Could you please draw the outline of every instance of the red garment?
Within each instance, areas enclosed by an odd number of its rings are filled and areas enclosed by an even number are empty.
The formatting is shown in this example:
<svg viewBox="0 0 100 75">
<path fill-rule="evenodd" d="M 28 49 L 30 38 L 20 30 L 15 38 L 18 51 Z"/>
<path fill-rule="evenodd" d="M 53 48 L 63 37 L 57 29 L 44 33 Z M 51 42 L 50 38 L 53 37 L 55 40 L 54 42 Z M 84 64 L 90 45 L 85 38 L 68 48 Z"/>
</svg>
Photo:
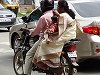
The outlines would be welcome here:
<svg viewBox="0 0 100 75">
<path fill-rule="evenodd" d="M 58 27 L 56 26 L 59 24 L 55 23 L 53 24 L 52 24 L 51 28 L 49 28 L 47 32 L 50 33 L 56 32 Z"/>
</svg>

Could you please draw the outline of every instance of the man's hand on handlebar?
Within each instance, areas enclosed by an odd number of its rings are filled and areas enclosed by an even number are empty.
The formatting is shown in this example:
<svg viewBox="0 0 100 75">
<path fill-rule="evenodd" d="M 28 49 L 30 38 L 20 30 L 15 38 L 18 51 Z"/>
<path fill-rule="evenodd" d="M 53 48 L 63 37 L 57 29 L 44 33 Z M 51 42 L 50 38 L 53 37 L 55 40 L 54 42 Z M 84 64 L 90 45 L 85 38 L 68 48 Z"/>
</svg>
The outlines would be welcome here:
<svg viewBox="0 0 100 75">
<path fill-rule="evenodd" d="M 27 28 L 21 28 L 20 31 L 30 32 L 31 31 Z"/>
<path fill-rule="evenodd" d="M 22 31 L 29 33 L 29 35 L 32 35 L 32 33 L 35 29 L 34 27 L 34 29 L 22 28 L 19 30 Z"/>
</svg>

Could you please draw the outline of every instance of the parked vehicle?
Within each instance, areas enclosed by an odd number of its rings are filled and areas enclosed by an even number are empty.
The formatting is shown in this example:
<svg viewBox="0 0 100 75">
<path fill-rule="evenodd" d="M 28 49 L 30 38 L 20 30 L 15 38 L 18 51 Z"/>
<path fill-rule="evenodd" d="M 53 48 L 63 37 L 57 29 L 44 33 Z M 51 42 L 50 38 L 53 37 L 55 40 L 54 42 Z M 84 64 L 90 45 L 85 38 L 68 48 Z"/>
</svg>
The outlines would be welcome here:
<svg viewBox="0 0 100 75">
<path fill-rule="evenodd" d="M 72 74 L 78 70 L 74 69 L 76 68 L 74 67 L 79 65 L 76 63 L 77 54 L 76 53 L 76 45 L 79 41 L 79 39 L 71 39 L 69 42 L 64 45 L 60 58 L 60 64 L 56 66 L 55 66 L 51 64 L 51 65 L 55 67 L 50 67 L 48 66 L 49 69 L 48 70 L 44 70 L 38 67 L 37 65 L 33 64 L 33 71 L 37 71 L 42 73 L 46 73 L 46 75 L 50 74 L 51 75 L 61 75 L 63 73 L 65 75 L 74 75 Z M 37 35 L 33 37 L 32 38 L 29 34 L 29 31 L 28 31 L 24 29 L 20 29 L 21 32 L 22 30 L 22 34 L 21 38 L 16 39 L 20 42 L 20 44 L 17 48 L 13 59 L 13 64 L 14 70 L 16 74 L 16 75 L 20 75 L 24 74 L 24 70 L 23 69 L 25 61 L 25 58 L 26 54 L 31 47 L 29 43 L 31 37 L 32 40 L 33 38 L 34 43 L 39 39 L 39 35 Z M 63 68 L 65 69 L 61 71 L 61 68 Z M 59 70 L 62 72 L 57 71 Z"/>
<path fill-rule="evenodd" d="M 99 58 L 100 56 L 100 37 L 97 35 L 90 34 L 84 33 L 83 29 L 81 29 L 85 26 L 93 26 L 91 25 L 96 24 L 96 26 L 99 26 L 100 24 L 97 22 L 100 22 L 100 0 L 70 0 L 68 1 L 69 7 L 69 8 L 73 10 L 75 12 L 77 24 L 79 24 L 78 27 L 79 30 L 77 30 L 78 32 L 77 34 L 77 38 L 80 38 L 81 40 L 80 44 L 77 45 L 77 51 L 78 57 L 78 61 L 81 62 L 80 60 L 91 58 Z M 15 50 L 17 48 L 18 42 L 16 39 L 20 37 L 21 37 L 22 32 L 18 30 L 22 29 L 20 28 L 26 26 L 23 23 L 21 19 L 18 19 L 18 24 L 15 25 L 11 28 L 9 36 L 10 44 L 11 48 Z M 30 21 L 26 24 L 28 28 L 34 28 L 36 25 L 36 23 L 40 16 L 39 17 L 40 13 L 39 8 L 36 8 L 36 9 L 32 11 L 32 13 L 27 17 L 31 17 L 29 19 Z M 57 4 L 54 5 L 57 6 Z M 38 13 L 35 12 L 38 11 Z M 87 31 L 89 31 L 88 29 Z M 99 49 L 99 53 L 98 51 Z"/>
<path fill-rule="evenodd" d="M 18 0 L 0 0 L 0 2 L 3 6 L 12 11 L 17 15 L 19 7 Z"/>
<path fill-rule="evenodd" d="M 13 26 L 16 21 L 16 15 L 11 11 L 5 8 L 0 4 L 0 28 L 4 28 L 4 27 L 8 29 L 9 30 L 11 26 Z"/>
</svg>

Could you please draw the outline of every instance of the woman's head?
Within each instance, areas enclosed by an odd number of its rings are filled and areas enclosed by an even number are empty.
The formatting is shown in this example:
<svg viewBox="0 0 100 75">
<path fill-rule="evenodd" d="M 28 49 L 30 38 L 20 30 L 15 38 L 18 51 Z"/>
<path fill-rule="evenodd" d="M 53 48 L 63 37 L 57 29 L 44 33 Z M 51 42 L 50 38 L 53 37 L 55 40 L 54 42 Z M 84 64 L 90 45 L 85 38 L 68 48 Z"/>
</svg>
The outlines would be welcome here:
<svg viewBox="0 0 100 75">
<path fill-rule="evenodd" d="M 58 5 L 57 9 L 59 13 L 64 13 L 65 12 L 69 14 L 74 20 L 75 18 L 75 13 L 70 9 L 69 8 L 68 4 L 66 0 L 60 0 L 58 1 Z"/>
<path fill-rule="evenodd" d="M 57 9 L 59 13 L 67 12 L 65 11 L 69 9 L 68 3 L 64 0 L 59 0 L 58 3 L 58 5 Z"/>
<path fill-rule="evenodd" d="M 49 10 L 52 10 L 54 7 L 54 1 L 52 0 L 43 0 L 40 2 L 40 6 L 43 13 Z"/>
</svg>

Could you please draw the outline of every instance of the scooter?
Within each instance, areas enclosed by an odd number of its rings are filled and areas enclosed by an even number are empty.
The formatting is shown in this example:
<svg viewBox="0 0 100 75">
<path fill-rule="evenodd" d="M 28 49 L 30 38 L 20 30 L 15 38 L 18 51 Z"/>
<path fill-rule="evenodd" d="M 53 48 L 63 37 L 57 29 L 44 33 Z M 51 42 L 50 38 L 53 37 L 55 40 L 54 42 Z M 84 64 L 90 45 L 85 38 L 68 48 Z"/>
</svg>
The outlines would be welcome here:
<svg viewBox="0 0 100 75">
<path fill-rule="evenodd" d="M 79 41 L 80 43 L 80 39 L 71 39 L 69 42 L 64 45 L 61 53 L 60 60 L 60 66 L 53 68 L 55 67 L 49 67 L 49 70 L 44 70 L 40 68 L 36 65 L 33 64 L 33 68 L 32 71 L 37 71 L 41 73 L 45 73 L 47 75 L 73 75 L 77 70 L 76 71 L 75 66 L 79 66 L 78 65 L 76 60 L 77 56 L 76 46 Z M 30 36 L 28 31 L 27 31 L 23 29 L 20 30 L 23 32 L 21 38 L 18 38 L 18 39 L 20 43 L 20 44 L 17 49 L 14 56 L 13 61 L 13 67 L 16 74 L 17 75 L 25 74 L 24 73 L 24 69 L 23 71 L 24 67 L 26 54 L 29 50 L 31 47 L 29 43 L 30 39 L 33 39 L 34 43 L 39 39 L 39 35 L 37 35 L 33 37 Z M 61 68 L 63 68 L 62 70 L 61 72 Z M 60 69 L 60 73 L 59 71 Z"/>
</svg>

